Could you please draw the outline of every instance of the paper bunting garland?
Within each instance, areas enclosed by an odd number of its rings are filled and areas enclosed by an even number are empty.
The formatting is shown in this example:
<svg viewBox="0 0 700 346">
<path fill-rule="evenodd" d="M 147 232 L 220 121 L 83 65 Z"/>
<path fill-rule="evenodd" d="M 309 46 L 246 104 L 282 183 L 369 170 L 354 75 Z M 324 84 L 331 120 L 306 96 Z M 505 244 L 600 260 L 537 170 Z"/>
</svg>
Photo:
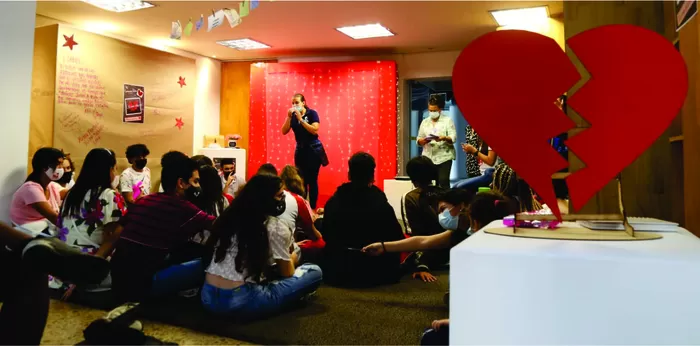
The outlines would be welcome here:
<svg viewBox="0 0 700 346">
<path fill-rule="evenodd" d="M 211 15 L 207 16 L 207 33 L 223 24 L 226 19 L 232 29 L 242 23 L 242 18 L 250 15 L 251 11 L 257 9 L 259 5 L 259 0 L 243 0 L 239 2 L 238 10 L 226 8 L 217 10 L 212 9 Z M 198 32 L 205 24 L 205 18 L 203 14 L 200 14 L 200 18 L 193 22 L 191 17 L 184 28 L 179 20 L 172 21 L 170 39 L 182 40 L 182 36 L 191 36 L 193 29 Z M 77 45 L 77 42 L 73 42 L 70 46 L 68 42 L 63 46 L 68 46 L 72 49 L 73 45 Z"/>
<path fill-rule="evenodd" d="M 229 23 L 231 27 L 232 28 L 240 24 L 242 20 L 237 11 L 232 9 L 224 9 L 224 14 Z"/>
<path fill-rule="evenodd" d="M 171 29 L 171 33 L 170 38 L 173 39 L 180 40 L 182 36 L 182 27 L 180 22 L 179 20 L 177 21 L 172 22 Z"/>
<path fill-rule="evenodd" d="M 194 25 L 193 25 L 192 21 L 191 17 L 187 25 L 185 26 L 184 33 L 186 36 L 190 36 Z"/>
<path fill-rule="evenodd" d="M 204 16 L 202 15 L 204 14 L 200 15 L 200 19 L 195 23 L 196 31 L 199 31 L 203 25 L 204 21 Z"/>
<path fill-rule="evenodd" d="M 245 17 L 249 15 L 250 8 L 250 4 L 248 0 L 243 0 L 239 5 L 239 14 L 241 18 Z"/>
</svg>

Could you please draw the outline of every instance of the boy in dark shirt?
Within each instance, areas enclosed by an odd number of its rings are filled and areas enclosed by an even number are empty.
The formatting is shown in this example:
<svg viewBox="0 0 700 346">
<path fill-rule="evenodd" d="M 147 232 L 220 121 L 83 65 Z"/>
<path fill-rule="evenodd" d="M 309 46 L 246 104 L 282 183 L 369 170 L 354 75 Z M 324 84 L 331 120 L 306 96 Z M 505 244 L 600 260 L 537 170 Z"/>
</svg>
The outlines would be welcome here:
<svg viewBox="0 0 700 346">
<path fill-rule="evenodd" d="M 408 234 L 414 236 L 428 236 L 444 232 L 446 228 L 439 223 L 440 202 L 447 202 L 453 205 L 467 205 L 472 196 L 469 192 L 453 191 L 446 197 L 446 190 L 432 184 L 437 178 L 437 169 L 431 160 L 423 156 L 412 158 L 407 164 L 407 173 L 416 188 L 405 195 L 402 202 L 402 216 Z M 431 282 L 437 280 L 430 273 L 430 268 L 443 265 L 449 262 L 449 249 L 440 249 L 413 253 L 404 263 L 408 266 L 413 266 L 413 277 L 418 278 L 426 282 Z"/>
<path fill-rule="evenodd" d="M 323 252 L 323 261 L 324 281 L 332 285 L 358 287 L 397 282 L 401 275 L 400 254 L 396 253 L 373 257 L 361 252 L 362 248 L 372 243 L 399 240 L 404 238 L 401 227 L 385 194 L 373 184 L 376 164 L 372 156 L 363 152 L 353 154 L 349 161 L 349 183 L 342 184 L 325 205 L 323 236 L 326 243 Z"/>
<path fill-rule="evenodd" d="M 199 195 L 199 176 L 197 163 L 182 153 L 173 151 L 162 156 L 162 185 L 165 192 L 145 196 L 129 207 L 127 214 L 120 221 L 123 228 L 111 262 L 112 270 L 113 292 L 119 302 L 135 302 L 142 301 L 150 295 L 164 294 L 195 287 L 203 277 L 203 267 L 200 259 L 184 263 L 174 263 L 168 260 L 174 250 L 186 244 L 193 235 L 205 229 L 209 229 L 215 218 L 202 211 L 189 201 Z"/>
</svg>

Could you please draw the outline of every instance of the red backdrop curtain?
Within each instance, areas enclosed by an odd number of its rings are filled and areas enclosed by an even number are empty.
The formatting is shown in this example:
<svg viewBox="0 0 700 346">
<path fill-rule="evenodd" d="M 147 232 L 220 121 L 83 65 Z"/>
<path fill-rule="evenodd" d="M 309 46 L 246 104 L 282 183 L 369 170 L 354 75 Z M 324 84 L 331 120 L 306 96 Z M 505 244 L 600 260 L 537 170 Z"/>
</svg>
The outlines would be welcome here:
<svg viewBox="0 0 700 346">
<path fill-rule="evenodd" d="M 355 152 L 364 151 L 373 155 L 377 163 L 375 178 L 378 186 L 382 189 L 384 179 L 394 178 L 396 174 L 397 148 L 396 137 L 396 112 L 397 92 L 396 65 L 394 61 L 374 61 L 367 62 L 283 63 L 259 63 L 251 65 L 250 132 L 248 168 L 249 178 L 263 163 L 270 162 L 280 170 L 287 164 L 294 164 L 295 139 L 291 132 L 286 136 L 281 135 L 281 128 L 291 105 L 292 96 L 296 93 L 303 93 L 307 101 L 307 106 L 317 111 L 320 118 L 319 138 L 323 143 L 330 161 L 329 166 L 320 168 L 318 206 L 323 205 L 340 184 L 347 181 L 348 159 Z"/>
</svg>

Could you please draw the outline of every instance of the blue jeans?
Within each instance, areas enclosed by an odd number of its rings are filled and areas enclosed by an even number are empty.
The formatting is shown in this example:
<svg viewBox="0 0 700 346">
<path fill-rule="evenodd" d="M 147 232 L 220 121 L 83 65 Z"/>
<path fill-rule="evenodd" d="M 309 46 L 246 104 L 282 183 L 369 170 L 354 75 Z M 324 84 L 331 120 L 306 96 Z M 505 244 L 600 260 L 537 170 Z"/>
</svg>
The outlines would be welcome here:
<svg viewBox="0 0 700 346">
<path fill-rule="evenodd" d="M 454 185 L 453 188 L 457 188 L 469 190 L 476 192 L 481 187 L 489 187 L 493 180 L 493 174 L 495 170 L 494 168 L 487 168 L 481 176 L 473 177 L 461 180 Z"/>
<path fill-rule="evenodd" d="M 196 259 L 188 262 L 173 265 L 159 271 L 153 276 L 151 291 L 151 296 L 160 297 L 172 295 L 185 290 L 200 287 L 204 278 L 204 266 L 201 259 Z"/>
<path fill-rule="evenodd" d="M 204 308 L 211 312 L 219 314 L 235 314 L 240 317 L 251 318 L 261 317 L 279 312 L 286 307 L 298 301 L 303 297 L 313 292 L 320 286 L 322 279 L 322 271 L 316 264 L 303 264 L 296 269 L 294 276 L 264 284 L 247 283 L 234 289 L 220 289 L 205 282 L 201 292 L 201 298 Z"/>
</svg>

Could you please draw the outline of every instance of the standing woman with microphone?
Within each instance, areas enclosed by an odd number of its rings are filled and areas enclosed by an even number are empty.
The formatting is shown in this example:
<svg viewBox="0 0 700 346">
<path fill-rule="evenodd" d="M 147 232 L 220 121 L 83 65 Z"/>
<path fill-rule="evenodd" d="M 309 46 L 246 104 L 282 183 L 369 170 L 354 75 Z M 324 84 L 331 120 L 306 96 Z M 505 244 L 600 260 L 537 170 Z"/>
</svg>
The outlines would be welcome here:
<svg viewBox="0 0 700 346">
<path fill-rule="evenodd" d="M 319 126 L 319 117 L 317 112 L 306 105 L 306 101 L 304 95 L 300 94 L 295 94 L 292 99 L 292 107 L 288 111 L 286 120 L 282 127 L 282 134 L 287 135 L 291 129 L 294 133 L 296 142 L 296 148 L 294 158 L 296 167 L 299 169 L 303 179 L 305 189 L 308 193 L 309 202 L 312 209 L 316 209 L 318 197 L 318 176 L 321 165 L 327 166 L 329 162 L 323 145 L 318 138 Z"/>
</svg>

